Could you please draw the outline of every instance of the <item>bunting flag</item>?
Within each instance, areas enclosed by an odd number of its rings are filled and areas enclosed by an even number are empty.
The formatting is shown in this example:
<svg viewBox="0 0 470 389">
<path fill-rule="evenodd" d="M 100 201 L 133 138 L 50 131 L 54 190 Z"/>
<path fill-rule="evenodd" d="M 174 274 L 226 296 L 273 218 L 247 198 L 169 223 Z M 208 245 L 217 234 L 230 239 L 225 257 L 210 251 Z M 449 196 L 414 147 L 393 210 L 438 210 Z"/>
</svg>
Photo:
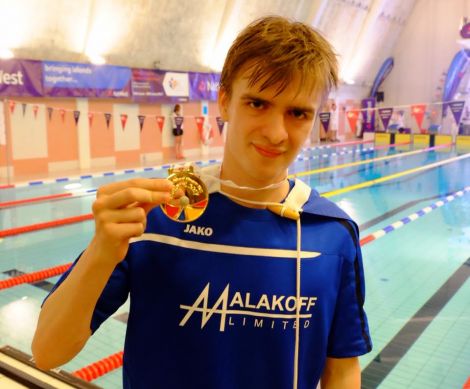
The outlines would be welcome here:
<svg viewBox="0 0 470 389">
<path fill-rule="evenodd" d="M 454 117 L 455 121 L 458 127 L 461 117 L 465 105 L 465 101 L 453 101 L 447 104 L 449 106 Z"/>
<path fill-rule="evenodd" d="M 384 131 L 387 131 L 388 126 L 391 118 L 393 114 L 393 108 L 379 108 L 378 110 L 379 116 L 381 120 L 383 125 Z"/>
<path fill-rule="evenodd" d="M 140 127 L 140 131 L 142 132 L 144 123 L 145 121 L 146 116 L 144 115 L 138 115 L 138 118 Z"/>
<path fill-rule="evenodd" d="M 94 114 L 91 112 L 88 113 L 89 128 L 91 128 L 93 123 Z"/>
<path fill-rule="evenodd" d="M 63 123 L 65 119 L 65 109 L 60 109 L 60 112 L 59 110 L 61 117 Z"/>
<path fill-rule="evenodd" d="M 449 104 L 448 102 L 444 102 L 442 105 L 442 118 L 445 118 L 447 114 L 447 108 Z"/>
<path fill-rule="evenodd" d="M 51 120 L 53 111 L 53 108 L 51 107 L 47 107 L 48 115 L 49 120 Z"/>
<path fill-rule="evenodd" d="M 224 128 L 224 124 L 225 124 L 222 118 L 220 117 L 216 117 L 217 126 L 218 126 L 219 133 L 221 136 Z"/>
<path fill-rule="evenodd" d="M 110 113 L 104 113 L 105 118 L 107 126 L 107 129 L 109 129 L 110 121 L 112 114 Z"/>
<path fill-rule="evenodd" d="M 426 105 L 424 104 L 417 104 L 415 105 L 411 105 L 411 112 L 415 119 L 417 123 L 420 130 L 421 132 L 422 128 L 422 122 L 423 120 L 426 107 Z"/>
<path fill-rule="evenodd" d="M 205 118 L 202 116 L 196 116 L 195 119 L 197 127 L 200 137 L 201 140 L 203 140 L 203 130 L 204 122 Z"/>
<path fill-rule="evenodd" d="M 156 116 L 156 122 L 158 127 L 160 131 L 161 132 L 162 132 L 164 124 L 165 118 L 164 116 Z"/>
<path fill-rule="evenodd" d="M 79 117 L 80 119 L 80 114 L 81 112 L 77 110 L 74 110 L 73 113 L 76 126 L 77 124 L 78 126 Z"/>
<path fill-rule="evenodd" d="M 27 105 L 26 103 L 22 103 L 22 111 L 23 117 L 25 116 Z"/>
<path fill-rule="evenodd" d="M 348 111 L 346 115 L 347 117 L 350 128 L 353 133 L 356 133 L 356 129 L 357 123 L 359 116 L 359 112 L 356 110 L 351 110 L 353 111 Z"/>
<path fill-rule="evenodd" d="M 330 112 L 322 112 L 319 114 L 320 120 L 321 122 L 326 133 L 327 131 L 328 133 L 330 118 L 331 115 Z"/>
<path fill-rule="evenodd" d="M 16 103 L 15 101 L 9 101 L 9 105 L 10 113 L 13 114 L 15 109 Z"/>
<path fill-rule="evenodd" d="M 37 118 L 37 114 L 39 109 L 39 106 L 37 105 L 33 105 L 33 112 L 35 120 Z"/>
<path fill-rule="evenodd" d="M 124 131 L 128 117 L 128 115 L 126 114 L 121 114 L 120 117 L 121 118 L 122 130 Z"/>
</svg>

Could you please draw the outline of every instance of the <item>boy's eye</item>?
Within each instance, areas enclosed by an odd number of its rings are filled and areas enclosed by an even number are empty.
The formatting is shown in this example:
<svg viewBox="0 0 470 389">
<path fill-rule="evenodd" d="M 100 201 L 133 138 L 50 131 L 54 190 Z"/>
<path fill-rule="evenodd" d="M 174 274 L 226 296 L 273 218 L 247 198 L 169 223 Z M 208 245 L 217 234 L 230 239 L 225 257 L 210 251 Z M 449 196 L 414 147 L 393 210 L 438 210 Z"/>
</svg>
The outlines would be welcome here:
<svg viewBox="0 0 470 389">
<path fill-rule="evenodd" d="M 295 109 L 291 111 L 292 116 L 296 118 L 297 119 L 303 119 L 307 117 L 305 112 L 301 110 L 295 110 Z"/>
<path fill-rule="evenodd" d="M 257 100 L 252 100 L 254 101 L 250 101 L 249 106 L 255 109 L 262 109 L 264 106 L 264 102 Z"/>
</svg>

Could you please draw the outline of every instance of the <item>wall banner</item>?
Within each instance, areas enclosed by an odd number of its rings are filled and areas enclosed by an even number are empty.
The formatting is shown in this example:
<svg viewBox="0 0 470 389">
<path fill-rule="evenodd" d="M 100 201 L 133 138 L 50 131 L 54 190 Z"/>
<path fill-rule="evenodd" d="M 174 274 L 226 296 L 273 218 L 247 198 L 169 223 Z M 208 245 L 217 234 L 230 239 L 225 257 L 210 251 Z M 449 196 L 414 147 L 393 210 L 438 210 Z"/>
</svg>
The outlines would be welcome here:
<svg viewBox="0 0 470 389">
<path fill-rule="evenodd" d="M 38 61 L 22 60 L 13 60 L 0 60 L 0 95 L 11 97 L 14 96 L 31 96 L 38 97 L 43 96 L 42 77 L 42 62 Z"/>
<path fill-rule="evenodd" d="M 218 94 L 220 79 L 220 74 L 210 73 L 199 73 L 189 72 L 189 85 L 190 83 L 189 96 L 190 100 L 201 100 L 216 101 Z"/>
<path fill-rule="evenodd" d="M 131 98 L 131 72 L 130 68 L 117 66 L 84 64 L 63 62 L 56 62 L 46 61 L 42 63 L 42 79 L 45 96 L 50 97 L 119 98 Z"/>
</svg>

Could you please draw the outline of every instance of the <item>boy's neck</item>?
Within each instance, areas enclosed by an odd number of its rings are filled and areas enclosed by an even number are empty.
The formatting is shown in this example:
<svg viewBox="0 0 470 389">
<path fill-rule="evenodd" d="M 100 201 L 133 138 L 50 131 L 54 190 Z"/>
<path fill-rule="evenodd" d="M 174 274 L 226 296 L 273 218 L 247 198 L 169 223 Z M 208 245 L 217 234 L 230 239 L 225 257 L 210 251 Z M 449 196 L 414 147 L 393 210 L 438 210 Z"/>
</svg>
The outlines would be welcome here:
<svg viewBox="0 0 470 389">
<path fill-rule="evenodd" d="M 220 178 L 223 180 L 229 180 L 237 184 L 235 185 L 253 188 L 262 188 L 274 184 L 281 184 L 268 189 L 260 190 L 251 190 L 236 188 L 221 183 L 220 187 L 223 192 L 241 199 L 245 199 L 249 201 L 266 202 L 274 202 L 278 203 L 283 201 L 289 192 L 290 186 L 287 177 L 276 182 L 251 182 L 247 180 L 246 182 L 239 182 L 228 175 L 224 174 L 224 170 L 222 166 Z M 246 203 L 232 198 L 232 200 L 244 206 L 254 208 L 264 208 L 266 206 Z"/>
</svg>

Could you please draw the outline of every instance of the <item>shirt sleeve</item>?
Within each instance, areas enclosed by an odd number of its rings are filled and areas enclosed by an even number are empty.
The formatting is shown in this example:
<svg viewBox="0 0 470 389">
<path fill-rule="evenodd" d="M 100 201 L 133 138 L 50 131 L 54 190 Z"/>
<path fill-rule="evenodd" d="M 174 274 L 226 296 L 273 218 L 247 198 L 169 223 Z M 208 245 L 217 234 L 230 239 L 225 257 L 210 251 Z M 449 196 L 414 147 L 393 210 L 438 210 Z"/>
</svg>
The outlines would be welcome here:
<svg viewBox="0 0 470 389">
<path fill-rule="evenodd" d="M 93 313 L 90 325 L 90 328 L 93 334 L 106 319 L 114 313 L 127 299 L 129 292 L 128 269 L 128 263 L 126 259 L 117 265 L 98 300 Z M 76 264 L 80 259 L 81 254 L 71 266 L 60 278 L 43 301 L 43 304 L 49 297 L 68 276 L 74 268 Z"/>
<path fill-rule="evenodd" d="M 371 351 L 372 347 L 369 331 L 367 317 L 363 307 L 365 296 L 365 287 L 363 266 L 361 249 L 358 241 L 356 229 L 349 222 L 345 222 L 350 233 L 353 239 L 353 244 L 350 244 L 351 249 L 349 254 L 343 257 L 341 273 L 341 283 L 336 304 L 334 316 L 329 336 L 328 345 L 327 356 L 335 358 L 345 358 L 359 356 Z"/>
</svg>

